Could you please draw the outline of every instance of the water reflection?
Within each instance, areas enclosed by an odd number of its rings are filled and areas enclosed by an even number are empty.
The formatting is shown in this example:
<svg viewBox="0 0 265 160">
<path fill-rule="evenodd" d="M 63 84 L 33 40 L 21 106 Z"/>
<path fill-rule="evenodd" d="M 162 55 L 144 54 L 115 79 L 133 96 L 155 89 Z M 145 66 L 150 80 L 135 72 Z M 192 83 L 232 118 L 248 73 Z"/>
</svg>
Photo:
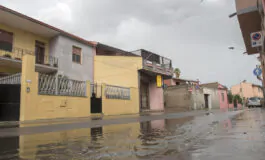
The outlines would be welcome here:
<svg viewBox="0 0 265 160">
<path fill-rule="evenodd" d="M 203 130 L 201 124 L 205 123 L 203 119 L 194 119 L 194 117 L 185 117 L 187 118 L 175 119 L 165 119 L 152 121 L 148 122 L 113 125 L 95 128 L 74 130 L 32 135 L 24 135 L 16 138 L 16 140 L 6 139 L 0 142 L 14 144 L 8 148 L 0 148 L 0 159 L 11 159 L 15 157 L 15 159 L 32 159 L 47 160 L 54 159 L 58 160 L 73 159 L 124 159 L 128 160 L 141 159 L 171 159 L 179 159 L 192 160 L 192 154 L 186 149 L 195 144 L 192 143 L 198 134 L 202 134 Z M 224 125 L 229 126 L 229 122 L 225 122 Z M 194 150 L 199 150 L 195 146 Z"/>
</svg>

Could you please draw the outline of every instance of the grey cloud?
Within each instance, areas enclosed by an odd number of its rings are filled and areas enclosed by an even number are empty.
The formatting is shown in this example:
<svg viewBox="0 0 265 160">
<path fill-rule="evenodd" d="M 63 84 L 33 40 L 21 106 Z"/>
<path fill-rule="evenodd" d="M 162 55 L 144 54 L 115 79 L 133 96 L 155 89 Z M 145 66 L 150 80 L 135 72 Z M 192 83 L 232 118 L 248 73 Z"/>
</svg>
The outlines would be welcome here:
<svg viewBox="0 0 265 160">
<path fill-rule="evenodd" d="M 252 74 L 252 70 L 258 62 L 255 57 L 251 56 L 242 55 L 245 49 L 236 17 L 230 20 L 227 16 L 235 11 L 234 1 L 228 0 L 205 0 L 202 4 L 200 0 L 136 0 L 132 1 L 126 0 L 48 0 L 44 1 L 40 0 L 0 0 L 0 3 L 4 5 L 68 31 L 90 40 L 100 41 L 126 50 L 134 50 L 140 48 L 144 48 L 155 52 L 164 56 L 172 58 L 174 65 L 182 70 L 183 77 L 196 79 L 199 78 L 203 82 L 218 81 L 229 86 L 237 83 L 245 79 L 255 83 L 259 83 Z M 71 10 L 58 8 L 58 3 L 63 3 Z M 228 46 L 235 46 L 236 50 L 228 50 Z"/>
</svg>

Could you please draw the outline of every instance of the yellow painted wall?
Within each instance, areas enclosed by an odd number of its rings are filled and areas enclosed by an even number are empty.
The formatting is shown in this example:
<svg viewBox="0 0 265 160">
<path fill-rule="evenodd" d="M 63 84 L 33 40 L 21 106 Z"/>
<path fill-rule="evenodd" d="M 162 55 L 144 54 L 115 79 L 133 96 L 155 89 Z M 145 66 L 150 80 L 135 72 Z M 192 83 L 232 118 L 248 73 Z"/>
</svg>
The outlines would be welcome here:
<svg viewBox="0 0 265 160">
<path fill-rule="evenodd" d="M 20 158 L 29 159 L 35 159 L 38 157 L 37 152 L 42 149 L 39 147 L 45 147 L 45 145 L 49 145 L 54 144 L 56 147 L 56 144 L 73 141 L 78 139 L 79 141 L 83 140 L 84 143 L 87 142 L 90 135 L 90 128 L 83 128 L 85 129 L 72 130 L 68 131 L 54 132 L 46 133 L 31 135 L 24 135 L 19 137 L 19 154 Z"/>
<path fill-rule="evenodd" d="M 40 158 L 41 155 L 38 155 L 38 151 L 42 150 L 50 149 L 45 147 L 46 146 L 53 147 L 50 145 L 54 145 L 53 148 L 55 150 L 58 148 L 54 146 L 61 144 L 61 145 L 57 147 L 61 150 L 63 149 L 67 150 L 69 146 L 69 149 L 76 149 L 80 152 L 80 147 L 86 149 L 91 144 L 93 144 L 97 141 L 90 137 L 96 135 L 90 135 L 94 133 L 92 133 L 90 128 L 86 128 L 82 129 L 72 130 L 67 131 L 53 132 L 40 134 L 28 135 L 24 135 L 20 136 L 19 141 L 19 152 L 20 158 L 29 159 L 35 159 Z M 113 125 L 103 126 L 102 129 L 103 133 L 102 134 L 105 140 L 103 145 L 101 138 L 97 144 L 101 144 L 102 147 L 107 146 L 117 146 L 111 149 L 112 152 L 116 151 L 120 151 L 120 145 L 124 144 L 128 141 L 134 140 L 134 145 L 141 146 L 141 142 L 138 138 L 140 134 L 140 123 L 131 123 L 129 124 L 125 124 Z M 96 132 L 97 136 L 100 134 Z M 121 139 L 117 139 L 118 136 Z"/>
<path fill-rule="evenodd" d="M 102 99 L 102 111 L 104 115 L 115 115 L 130 114 L 134 114 L 139 113 L 139 107 L 140 109 L 139 102 L 139 89 L 137 88 L 130 88 L 130 93 L 131 99 L 129 100 L 111 99 L 107 99 L 105 96 L 105 94 L 103 94 Z M 103 85 L 103 92 L 105 89 L 105 85 Z"/>
<path fill-rule="evenodd" d="M 31 33 L 27 31 L 23 31 L 23 30 L 11 27 L 4 24 L 0 23 L 0 29 L 13 33 L 13 47 L 17 47 L 19 48 L 28 50 L 33 52 L 34 54 L 35 50 L 35 41 L 37 40 L 42 42 L 45 43 L 45 55 L 48 55 L 49 51 L 49 39 L 35 34 Z"/>
<path fill-rule="evenodd" d="M 138 57 L 120 56 L 95 56 L 94 59 L 94 82 L 100 83 L 104 83 L 112 85 L 127 87 L 133 87 L 138 88 L 138 70 L 143 68 L 142 67 L 142 57 Z"/>
<path fill-rule="evenodd" d="M 115 56 L 94 56 L 94 82 L 99 83 L 118 86 L 131 88 L 130 92 L 131 96 L 130 100 L 107 99 L 104 94 L 105 86 L 103 85 L 102 107 L 102 111 L 104 115 L 111 115 L 128 114 L 132 114 L 139 113 L 139 97 L 138 70 L 142 68 L 142 57 Z"/>
<path fill-rule="evenodd" d="M 21 95 L 20 116 L 20 120 L 23 121 L 27 120 L 46 119 L 60 118 L 73 117 L 86 117 L 90 115 L 90 96 L 86 97 L 81 97 L 59 96 L 50 96 L 38 95 L 38 73 L 34 71 L 35 69 L 35 56 L 29 55 L 23 55 L 22 67 L 21 88 Z M 91 83 L 87 82 L 87 88 L 86 92 L 90 94 L 90 84 Z M 27 87 L 31 88 L 28 94 L 27 92 Z"/>
</svg>

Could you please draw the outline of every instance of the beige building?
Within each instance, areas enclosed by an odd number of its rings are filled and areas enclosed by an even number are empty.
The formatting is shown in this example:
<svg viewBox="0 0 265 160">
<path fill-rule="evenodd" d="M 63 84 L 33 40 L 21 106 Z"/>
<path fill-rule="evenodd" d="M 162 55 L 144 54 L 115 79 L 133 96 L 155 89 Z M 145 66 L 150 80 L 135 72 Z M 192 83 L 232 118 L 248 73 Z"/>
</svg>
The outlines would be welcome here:
<svg viewBox="0 0 265 160">
<path fill-rule="evenodd" d="M 165 106 L 165 110 L 169 112 L 181 112 L 190 110 L 209 109 L 218 109 L 220 108 L 219 103 L 218 89 L 211 88 L 207 87 L 202 87 L 198 89 L 196 89 L 194 85 L 183 84 L 185 85 L 181 85 L 169 86 L 169 87 L 165 89 L 164 94 Z"/>
<path fill-rule="evenodd" d="M 242 83 L 232 86 L 231 89 L 232 94 L 235 95 L 237 94 L 244 98 L 257 97 L 258 97 L 262 98 L 263 96 L 262 87 L 258 85 L 252 84 L 253 83 L 242 82 Z"/>
</svg>

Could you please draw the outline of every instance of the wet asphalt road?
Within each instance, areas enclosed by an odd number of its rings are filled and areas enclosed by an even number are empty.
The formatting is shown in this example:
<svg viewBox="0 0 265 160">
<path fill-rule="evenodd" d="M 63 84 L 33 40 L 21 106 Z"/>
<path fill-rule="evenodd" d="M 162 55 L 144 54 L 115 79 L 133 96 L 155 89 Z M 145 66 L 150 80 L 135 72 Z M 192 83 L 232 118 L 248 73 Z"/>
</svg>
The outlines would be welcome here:
<svg viewBox="0 0 265 160">
<path fill-rule="evenodd" d="M 41 159 L 46 160 L 50 159 L 65 160 L 65 159 L 106 160 L 112 159 L 115 160 L 124 159 L 129 160 L 144 159 L 166 159 L 193 160 L 221 160 L 225 159 L 242 160 L 258 160 L 265 159 L 265 154 L 264 150 L 265 146 L 265 110 L 259 109 L 224 113 L 218 113 L 196 116 L 188 116 L 175 119 L 171 117 L 170 119 L 156 119 L 151 121 L 123 124 L 117 124 L 94 128 L 87 128 L 72 130 L 39 134 L 34 134 L 0 138 L 0 159 Z"/>
</svg>

